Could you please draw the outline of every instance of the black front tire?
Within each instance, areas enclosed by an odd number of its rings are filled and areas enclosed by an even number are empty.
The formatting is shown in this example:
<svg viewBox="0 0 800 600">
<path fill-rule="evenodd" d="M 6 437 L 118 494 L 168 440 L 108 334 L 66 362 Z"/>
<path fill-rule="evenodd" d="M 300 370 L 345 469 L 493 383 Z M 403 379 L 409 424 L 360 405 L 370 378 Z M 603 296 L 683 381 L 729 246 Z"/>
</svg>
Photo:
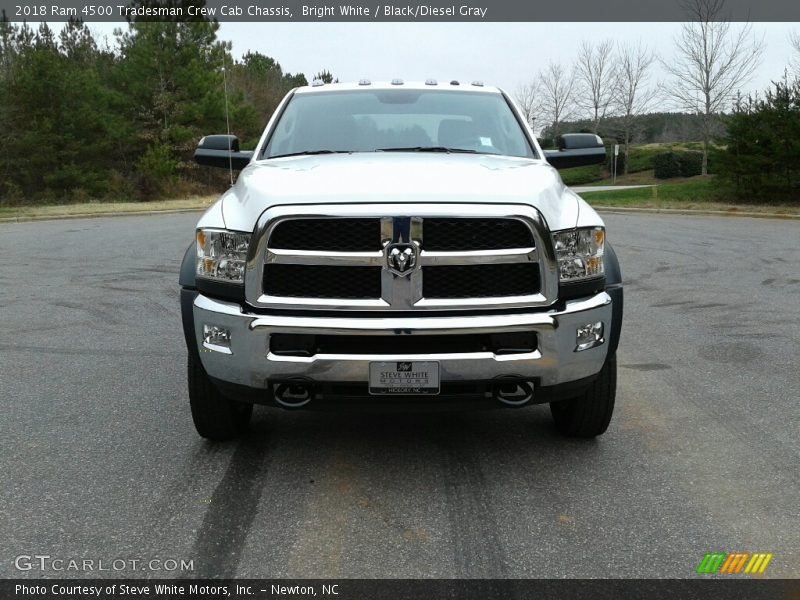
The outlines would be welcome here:
<svg viewBox="0 0 800 600">
<path fill-rule="evenodd" d="M 188 382 L 191 413 L 196 430 L 200 436 L 215 441 L 225 441 L 235 438 L 245 431 L 252 415 L 253 405 L 249 403 L 240 403 L 223 396 L 210 379 L 199 360 L 190 353 L 188 361 Z"/>
<path fill-rule="evenodd" d="M 564 400 L 550 403 L 551 413 L 557 428 L 561 433 L 569 437 L 590 438 L 603 434 L 607 429 L 613 414 L 616 391 L 616 377 L 617 373 L 616 356 L 612 355 L 606 361 L 598 376 L 588 389 L 581 396 L 568 400 Z"/>
</svg>

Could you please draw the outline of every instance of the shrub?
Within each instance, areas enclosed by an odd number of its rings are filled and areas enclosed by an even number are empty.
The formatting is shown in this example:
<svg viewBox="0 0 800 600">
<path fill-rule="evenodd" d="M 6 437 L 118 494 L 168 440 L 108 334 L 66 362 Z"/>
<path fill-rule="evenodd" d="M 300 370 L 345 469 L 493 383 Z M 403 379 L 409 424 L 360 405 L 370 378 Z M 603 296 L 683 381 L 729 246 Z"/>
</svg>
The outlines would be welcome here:
<svg viewBox="0 0 800 600">
<path fill-rule="evenodd" d="M 659 179 L 666 179 L 680 176 L 681 172 L 681 167 L 676 152 L 667 152 L 656 155 L 653 160 L 654 176 Z"/>
<path fill-rule="evenodd" d="M 107 192 L 103 199 L 106 201 L 131 201 L 136 194 L 135 189 L 134 182 L 130 176 L 127 176 L 115 169 L 110 171 L 107 182 Z"/>
<path fill-rule="evenodd" d="M 702 153 L 690 150 L 676 151 L 661 153 L 654 157 L 653 162 L 654 174 L 656 178 L 665 179 L 676 177 L 691 177 L 701 174 L 702 160 Z"/>
<path fill-rule="evenodd" d="M 9 179 L 3 181 L 0 180 L 0 206 L 5 205 L 20 205 L 26 203 L 26 197 L 21 187 L 17 184 Z"/>
<path fill-rule="evenodd" d="M 138 160 L 136 166 L 137 177 L 136 182 L 136 190 L 141 200 L 149 200 L 159 197 L 174 180 L 179 162 L 172 158 L 170 150 L 166 145 L 158 144 L 149 147 L 145 153 Z"/>
<path fill-rule="evenodd" d="M 680 170 L 680 175 L 683 177 L 690 177 L 700 175 L 702 171 L 702 152 L 689 150 L 677 153 Z"/>
</svg>

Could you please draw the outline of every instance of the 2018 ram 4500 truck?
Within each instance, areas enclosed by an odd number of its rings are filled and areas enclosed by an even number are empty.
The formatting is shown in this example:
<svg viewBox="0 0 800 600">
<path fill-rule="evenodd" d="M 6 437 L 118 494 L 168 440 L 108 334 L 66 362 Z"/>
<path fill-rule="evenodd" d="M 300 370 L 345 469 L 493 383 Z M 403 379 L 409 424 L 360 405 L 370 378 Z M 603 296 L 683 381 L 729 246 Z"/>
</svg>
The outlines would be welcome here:
<svg viewBox="0 0 800 600">
<path fill-rule="evenodd" d="M 604 433 L 612 416 L 623 299 L 620 270 L 599 215 L 563 183 L 555 168 L 603 162 L 606 154 L 600 137 L 584 134 L 564 135 L 557 151 L 542 151 L 516 105 L 502 90 L 479 85 L 395 82 L 315 85 L 292 90 L 276 110 L 253 153 L 240 151 L 238 139 L 229 135 L 206 136 L 195 153 L 197 163 L 241 171 L 235 184 L 200 218 L 180 275 L 183 326 L 188 350 L 188 384 L 192 416 L 199 435 L 216 440 L 233 438 L 248 425 L 254 402 L 290 408 L 326 408 L 344 403 L 365 407 L 389 403 L 410 408 L 477 405 L 517 407 L 548 402 L 557 427 L 566 435 L 588 437 Z"/>
</svg>

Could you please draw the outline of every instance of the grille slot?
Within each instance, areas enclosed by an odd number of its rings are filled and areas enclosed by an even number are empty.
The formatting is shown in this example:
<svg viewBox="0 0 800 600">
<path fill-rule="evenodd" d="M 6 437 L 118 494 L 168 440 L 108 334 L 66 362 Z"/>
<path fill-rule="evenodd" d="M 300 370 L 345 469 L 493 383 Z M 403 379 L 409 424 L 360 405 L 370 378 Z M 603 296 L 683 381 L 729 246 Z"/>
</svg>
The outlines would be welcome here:
<svg viewBox="0 0 800 600">
<path fill-rule="evenodd" d="M 287 334 L 273 334 L 270 338 L 270 351 L 275 354 L 285 356 L 313 356 L 317 354 L 371 354 L 380 355 L 469 353 L 489 351 L 499 355 L 530 353 L 537 349 L 536 333 L 530 332 L 506 333 L 435 335 L 335 335 Z"/>
<path fill-rule="evenodd" d="M 465 218 L 426 218 L 424 222 L 424 248 L 428 251 L 468 251 L 534 247 L 534 240 L 531 231 L 524 222 L 514 219 L 489 218 L 485 219 Z"/>
<path fill-rule="evenodd" d="M 540 291 L 539 265 L 535 263 L 506 263 L 504 264 L 444 266 L 423 267 L 423 296 L 430 299 L 461 298 L 484 298 L 533 295 Z"/>
<path fill-rule="evenodd" d="M 265 293 L 272 296 L 315 298 L 369 299 L 378 299 L 381 295 L 381 268 L 369 266 L 333 266 L 278 264 L 269 264 L 264 267 L 263 288 Z"/>
<path fill-rule="evenodd" d="M 308 219 L 291 219 L 280 222 L 271 233 L 269 246 L 276 249 L 351 252 L 379 250 L 381 248 L 380 219 L 374 218 L 335 219 L 327 218 L 310 218 Z"/>
</svg>

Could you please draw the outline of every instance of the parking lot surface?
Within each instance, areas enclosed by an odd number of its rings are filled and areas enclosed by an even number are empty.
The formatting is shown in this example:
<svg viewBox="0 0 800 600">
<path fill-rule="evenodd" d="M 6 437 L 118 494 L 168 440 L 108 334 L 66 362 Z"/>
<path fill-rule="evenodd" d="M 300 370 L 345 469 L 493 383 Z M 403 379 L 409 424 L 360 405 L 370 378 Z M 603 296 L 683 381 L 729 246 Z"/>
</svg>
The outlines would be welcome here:
<svg viewBox="0 0 800 600">
<path fill-rule="evenodd" d="M 0 224 L 0 395 L 2 399 L 0 473 L 0 576 L 434 577 L 692 577 L 705 552 L 773 552 L 765 577 L 800 577 L 800 435 L 800 349 L 800 224 L 781 220 L 628 214 L 605 214 L 609 239 L 619 255 L 625 281 L 625 320 L 620 347 L 617 410 L 607 434 L 593 441 L 566 440 L 555 433 L 547 407 L 447 414 L 333 414 L 257 408 L 249 435 L 235 443 L 211 444 L 196 436 L 189 413 L 185 374 L 186 357 L 179 316 L 177 272 L 198 214 Z M 39 553 L 66 559 L 192 560 L 194 570 L 184 573 L 138 567 L 103 573 L 17 570 L 16 556 Z"/>
</svg>

